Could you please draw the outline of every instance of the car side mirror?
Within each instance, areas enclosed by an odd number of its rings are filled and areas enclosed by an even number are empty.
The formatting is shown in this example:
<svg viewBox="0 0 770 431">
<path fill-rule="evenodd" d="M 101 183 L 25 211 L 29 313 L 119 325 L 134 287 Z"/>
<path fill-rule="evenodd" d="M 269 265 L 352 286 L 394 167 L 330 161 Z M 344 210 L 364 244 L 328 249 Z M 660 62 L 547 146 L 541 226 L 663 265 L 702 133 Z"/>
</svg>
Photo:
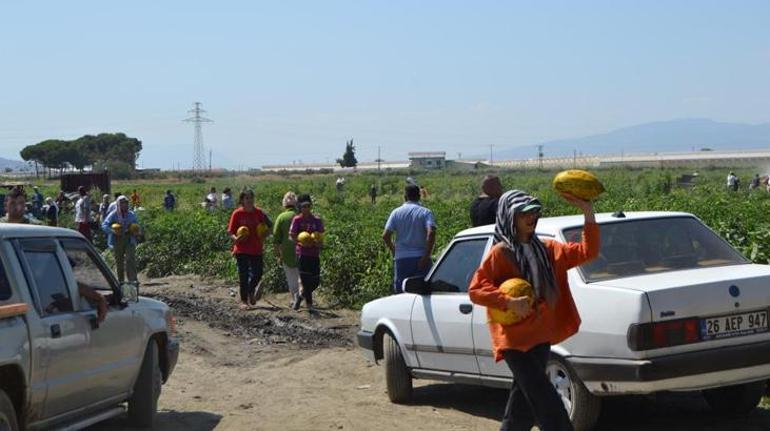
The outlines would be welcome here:
<svg viewBox="0 0 770 431">
<path fill-rule="evenodd" d="M 416 276 L 412 277 L 409 277 L 403 280 L 402 288 L 403 292 L 409 293 L 420 294 L 420 295 L 429 293 L 428 285 L 425 281 L 423 276 Z"/>
<path fill-rule="evenodd" d="M 127 303 L 134 302 L 138 302 L 139 298 L 138 286 L 136 283 L 128 282 L 124 282 L 121 286 L 121 294 L 123 302 Z"/>
</svg>

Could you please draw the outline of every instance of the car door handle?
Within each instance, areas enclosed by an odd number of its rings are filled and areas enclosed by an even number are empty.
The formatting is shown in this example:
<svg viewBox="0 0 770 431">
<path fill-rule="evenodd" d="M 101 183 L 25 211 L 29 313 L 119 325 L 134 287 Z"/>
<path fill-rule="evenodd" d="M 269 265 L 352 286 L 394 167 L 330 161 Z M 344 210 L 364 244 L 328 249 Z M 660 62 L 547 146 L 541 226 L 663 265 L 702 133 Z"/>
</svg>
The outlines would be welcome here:
<svg viewBox="0 0 770 431">
<path fill-rule="evenodd" d="M 472 304 L 460 304 L 459 307 L 459 311 L 463 314 L 469 314 L 472 312 L 473 308 Z"/>
<path fill-rule="evenodd" d="M 52 338 L 57 338 L 61 337 L 61 328 L 59 324 L 53 324 L 55 325 L 51 325 L 50 329 Z"/>
</svg>

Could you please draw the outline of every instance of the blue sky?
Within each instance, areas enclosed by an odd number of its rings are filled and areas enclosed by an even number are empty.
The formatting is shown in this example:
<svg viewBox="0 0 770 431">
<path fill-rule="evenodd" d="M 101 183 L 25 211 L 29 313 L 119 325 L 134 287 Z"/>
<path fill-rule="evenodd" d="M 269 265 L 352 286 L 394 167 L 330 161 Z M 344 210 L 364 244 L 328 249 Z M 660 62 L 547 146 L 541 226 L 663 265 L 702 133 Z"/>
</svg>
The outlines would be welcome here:
<svg viewBox="0 0 770 431">
<path fill-rule="evenodd" d="M 0 156 L 17 159 L 20 148 L 48 138 L 74 138 L 87 133 L 122 131 L 143 141 L 145 147 L 139 162 L 145 167 L 191 166 L 193 127 L 181 121 L 197 100 L 216 123 L 204 126 L 204 145 L 212 148 L 215 166 L 234 168 L 297 161 L 332 161 L 341 155 L 346 140 L 354 137 L 360 160 L 373 160 L 380 145 L 384 159 L 403 160 L 409 150 L 445 150 L 450 156 L 487 154 L 490 143 L 499 148 L 531 145 L 548 140 L 582 136 L 649 121 L 703 116 L 722 121 L 761 123 L 770 120 L 770 1 L 566 1 L 562 2 L 432 1 L 184 1 L 1 1 L 0 12 Z"/>
</svg>

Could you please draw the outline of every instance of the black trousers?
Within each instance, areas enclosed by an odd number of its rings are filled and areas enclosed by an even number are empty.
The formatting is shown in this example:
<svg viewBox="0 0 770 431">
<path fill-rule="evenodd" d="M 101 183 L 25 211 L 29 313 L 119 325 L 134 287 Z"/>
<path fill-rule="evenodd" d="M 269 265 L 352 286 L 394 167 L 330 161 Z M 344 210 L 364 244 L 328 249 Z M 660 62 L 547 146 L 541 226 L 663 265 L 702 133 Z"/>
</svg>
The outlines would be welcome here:
<svg viewBox="0 0 770 431">
<path fill-rule="evenodd" d="M 546 367 L 550 352 L 550 344 L 540 344 L 525 352 L 514 350 L 503 351 L 504 359 L 512 372 L 514 379 L 500 429 L 502 431 L 529 431 L 536 422 L 542 431 L 573 431 L 569 416 L 560 397 L 546 375 Z"/>
<path fill-rule="evenodd" d="M 240 297 L 242 302 L 248 302 L 249 296 L 255 292 L 256 287 L 260 281 L 263 274 L 263 255 L 235 254 L 239 277 L 240 291 Z"/>
<path fill-rule="evenodd" d="M 298 255 L 297 258 L 298 268 L 300 279 L 302 283 L 302 295 L 308 307 L 313 306 L 313 292 L 320 284 L 320 258 L 317 256 L 310 256 Z"/>
</svg>

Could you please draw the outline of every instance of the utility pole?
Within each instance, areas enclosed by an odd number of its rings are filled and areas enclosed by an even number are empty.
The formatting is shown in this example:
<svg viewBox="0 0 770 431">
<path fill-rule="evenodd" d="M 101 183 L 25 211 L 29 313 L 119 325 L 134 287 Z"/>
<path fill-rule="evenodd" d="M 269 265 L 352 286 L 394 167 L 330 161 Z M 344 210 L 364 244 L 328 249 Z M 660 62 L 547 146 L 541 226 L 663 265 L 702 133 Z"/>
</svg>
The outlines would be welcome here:
<svg viewBox="0 0 770 431">
<path fill-rule="evenodd" d="M 382 146 L 378 145 L 378 149 L 377 164 L 377 168 L 378 172 L 381 171 L 381 161 L 382 163 L 381 154 L 381 147 Z"/>
<path fill-rule="evenodd" d="M 538 148 L 538 155 L 539 169 L 543 169 L 543 157 L 544 155 L 543 150 L 543 146 L 542 144 L 537 146 Z"/>
<path fill-rule="evenodd" d="M 489 146 L 490 148 L 490 165 L 494 164 L 493 163 L 493 150 L 494 144 L 490 144 Z"/>
<path fill-rule="evenodd" d="M 211 172 L 212 170 L 212 151 L 210 148 L 209 153 L 209 162 L 208 171 Z"/>
<path fill-rule="evenodd" d="M 201 102 L 195 102 L 193 109 L 187 112 L 194 115 L 182 121 L 186 122 L 190 122 L 194 124 L 194 130 L 195 134 L 194 138 L 193 159 L 193 164 L 192 169 L 194 173 L 196 171 L 201 172 L 205 169 L 205 159 L 203 143 L 202 129 L 201 125 L 205 122 L 214 122 L 211 120 L 200 115 L 206 111 L 200 108 Z"/>
<path fill-rule="evenodd" d="M 573 169 L 577 168 L 576 167 L 577 150 L 575 149 L 573 149 Z"/>
</svg>

